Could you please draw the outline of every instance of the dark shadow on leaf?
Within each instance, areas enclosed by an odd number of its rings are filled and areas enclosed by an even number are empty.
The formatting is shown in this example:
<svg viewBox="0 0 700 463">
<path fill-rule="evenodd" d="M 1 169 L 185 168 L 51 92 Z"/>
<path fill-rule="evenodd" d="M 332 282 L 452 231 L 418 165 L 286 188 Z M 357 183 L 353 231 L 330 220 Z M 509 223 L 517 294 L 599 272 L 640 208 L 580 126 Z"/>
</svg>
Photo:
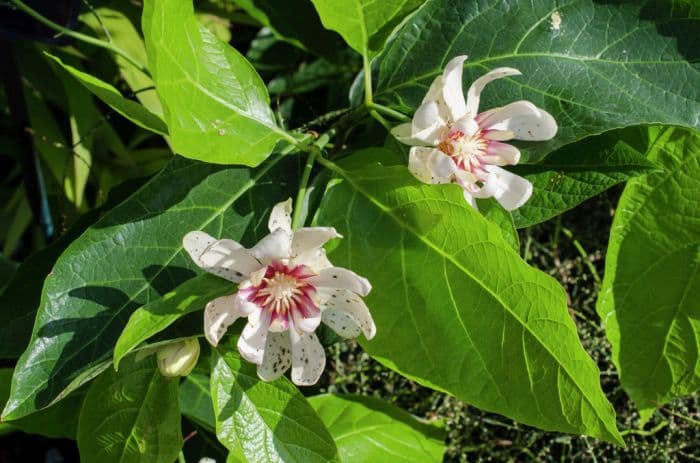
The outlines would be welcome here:
<svg viewBox="0 0 700 463">
<path fill-rule="evenodd" d="M 196 273 L 186 268 L 172 265 L 165 266 L 159 265 L 149 265 L 142 270 L 144 276 L 154 290 L 161 296 L 162 296 L 186 281 L 195 277 Z"/>
</svg>

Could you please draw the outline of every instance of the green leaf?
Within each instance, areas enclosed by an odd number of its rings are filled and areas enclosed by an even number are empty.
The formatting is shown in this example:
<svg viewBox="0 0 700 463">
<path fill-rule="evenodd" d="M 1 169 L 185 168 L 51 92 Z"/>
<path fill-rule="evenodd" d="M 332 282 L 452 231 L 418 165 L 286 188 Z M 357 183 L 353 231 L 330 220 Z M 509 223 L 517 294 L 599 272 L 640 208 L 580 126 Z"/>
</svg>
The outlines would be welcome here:
<svg viewBox="0 0 700 463">
<path fill-rule="evenodd" d="M 335 395 L 327 394 L 308 398 L 309 402 L 327 426 L 336 443 L 342 462 L 385 461 L 415 463 L 425 462 L 430 463 L 442 461 L 445 448 L 444 440 L 445 432 L 439 428 L 421 421 L 404 411 L 377 398 L 352 395 Z"/>
<path fill-rule="evenodd" d="M 521 99 L 529 100 L 550 112 L 559 123 L 559 132 L 553 140 L 524 146 L 523 157 L 533 161 L 562 146 L 590 135 L 632 125 L 659 123 L 700 128 L 700 60 L 698 34 L 700 19 L 691 15 L 688 6 L 671 1 L 597 2 L 574 0 L 564 3 L 553 0 L 534 0 L 525 4 L 519 0 L 429 0 L 397 33 L 391 44 L 377 60 L 375 100 L 410 113 L 418 107 L 431 82 L 454 56 L 468 54 L 464 76 L 465 87 L 489 70 L 504 66 L 519 69 L 523 75 L 499 80 L 488 85 L 482 97 L 480 112 Z"/>
<path fill-rule="evenodd" d="M 605 275 L 598 302 L 598 310 L 613 348 L 613 360 L 619 371 L 621 383 L 639 409 L 656 408 L 675 398 L 696 392 L 700 387 L 700 252 L 700 134 L 676 128 L 649 128 L 654 140 L 648 159 L 662 166 L 665 171 L 630 180 L 620 199 L 612 226 L 606 260 Z"/>
<path fill-rule="evenodd" d="M 258 379 L 255 365 L 246 362 L 240 358 L 237 352 L 220 348 L 214 354 L 211 378 L 211 388 L 216 420 L 217 437 L 233 454 L 241 454 L 247 461 L 289 461 L 320 462 L 337 461 L 337 449 L 330 434 L 314 411 L 296 387 L 284 377 L 272 382 L 265 382 Z"/>
<path fill-rule="evenodd" d="M 144 107 L 140 104 L 123 97 L 118 90 L 111 85 L 87 73 L 81 71 L 70 65 L 63 63 L 60 58 L 51 55 L 47 53 L 47 56 L 53 60 L 64 70 L 90 91 L 90 92 L 123 116 L 141 127 L 159 134 L 167 135 L 167 127 L 161 118 Z"/>
<path fill-rule="evenodd" d="M 228 281 L 210 274 L 206 273 L 186 281 L 161 297 L 139 308 L 131 315 L 114 348 L 114 368 L 118 369 L 120 362 L 127 354 L 141 343 L 160 332 L 185 315 L 192 312 L 202 310 L 208 302 L 220 296 L 234 292 L 234 285 Z"/>
<path fill-rule="evenodd" d="M 170 463 L 176 460 L 183 444 L 180 426 L 180 413 L 178 407 L 178 380 L 161 376 L 153 358 L 138 362 L 128 359 L 119 372 L 109 370 L 99 377 L 89 389 L 80 413 L 77 439 L 82 462 L 117 463 L 135 462 Z"/>
<path fill-rule="evenodd" d="M 379 361 L 422 384 L 447 392 L 482 409 L 499 413 L 540 428 L 587 435 L 618 443 L 623 442 L 616 428 L 614 412 L 600 389 L 598 369 L 583 349 L 568 311 L 564 291 L 551 277 L 527 265 L 504 239 L 500 229 L 485 219 L 465 202 L 460 188 L 455 185 L 425 185 L 420 183 L 403 167 L 370 166 L 352 171 L 334 166 L 340 179 L 327 192 L 319 212 L 317 223 L 336 227 L 345 237 L 329 257 L 334 264 L 350 268 L 369 279 L 374 289 L 366 299 L 377 325 L 377 336 L 371 341 L 360 341 L 364 348 Z"/>
<path fill-rule="evenodd" d="M 52 438 L 64 438 L 75 439 L 77 434 L 78 414 L 87 391 L 85 387 L 69 395 L 65 400 L 58 404 L 49 408 L 9 423 L 15 429 L 31 434 L 36 434 Z M 13 370 L 9 368 L 0 369 L 0 403 L 5 403 L 9 395 Z"/>
<path fill-rule="evenodd" d="M 618 130 L 563 147 L 546 157 L 540 164 L 515 166 L 511 170 L 529 180 L 533 185 L 533 194 L 529 201 L 512 213 L 516 227 L 521 228 L 534 225 L 556 216 L 619 183 L 654 170 L 658 166 L 646 159 L 648 144 L 639 142 L 647 138 L 642 132 L 647 128 L 636 128 Z"/>
<path fill-rule="evenodd" d="M 11 397 L 3 413 L 4 418 L 18 418 L 48 405 L 68 387 L 91 379 L 85 372 L 110 360 L 114 344 L 132 312 L 167 293 L 200 272 L 183 250 L 181 240 L 188 231 L 200 230 L 252 244 L 268 232 L 263 218 L 277 201 L 284 200 L 290 188 L 289 179 L 295 179 L 296 157 L 278 165 L 278 156 L 253 173 L 249 169 L 209 165 L 175 157 L 163 171 L 127 200 L 112 210 L 71 244 L 57 261 L 44 286 L 41 303 L 29 346 L 18 362 Z M 258 186 L 258 181 L 264 174 L 267 180 Z"/>
<path fill-rule="evenodd" d="M 195 371 L 184 378 L 180 386 L 179 393 L 180 408 L 183 415 L 204 428 L 209 431 L 215 432 L 216 422 L 215 418 L 211 393 L 210 379 L 208 375 Z"/>
<path fill-rule="evenodd" d="M 518 234 L 516 230 L 512 213 L 504 209 L 496 200 L 491 198 L 484 200 L 478 200 L 478 204 L 479 210 L 486 219 L 497 225 L 500 229 L 504 240 L 517 252 L 519 252 L 520 243 Z"/>
<path fill-rule="evenodd" d="M 278 141 L 284 139 L 293 141 L 292 137 L 276 126 L 265 85 L 249 62 L 237 51 L 219 40 L 196 20 L 191 0 L 146 0 L 142 20 L 151 71 L 161 100 L 174 151 L 189 158 L 222 164 L 240 164 L 255 166 L 267 158 Z"/>
<path fill-rule="evenodd" d="M 268 27 L 280 38 L 300 48 L 308 50 L 320 56 L 333 60 L 338 57 L 338 49 L 343 44 L 338 35 L 323 28 L 318 15 L 309 0 L 286 0 L 283 9 L 278 2 L 273 0 L 234 0 L 234 3 L 242 8 L 251 16 L 263 25 Z M 294 14 L 290 14 L 293 10 Z"/>
<path fill-rule="evenodd" d="M 397 25 L 412 11 L 422 4 L 424 0 L 392 0 L 379 2 L 374 0 L 346 0 L 341 2 L 330 0 L 312 0 L 324 26 L 328 29 L 337 31 L 352 48 L 363 56 L 370 58 L 382 50 L 387 39 Z"/>
</svg>

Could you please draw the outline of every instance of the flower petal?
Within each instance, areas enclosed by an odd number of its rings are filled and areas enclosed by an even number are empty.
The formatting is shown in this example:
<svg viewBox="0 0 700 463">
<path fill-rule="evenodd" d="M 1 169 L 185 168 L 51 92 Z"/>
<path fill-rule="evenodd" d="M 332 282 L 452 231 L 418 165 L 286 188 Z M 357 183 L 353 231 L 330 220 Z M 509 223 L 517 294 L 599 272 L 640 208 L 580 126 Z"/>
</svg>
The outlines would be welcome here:
<svg viewBox="0 0 700 463">
<path fill-rule="evenodd" d="M 243 330 L 238 341 L 237 346 L 241 356 L 250 362 L 258 365 L 262 363 L 263 359 L 267 336 L 271 318 L 269 311 L 261 311 L 258 323 L 254 324 L 250 317 L 248 323 Z"/>
<path fill-rule="evenodd" d="M 412 122 L 412 128 L 411 137 L 412 139 L 431 146 L 435 145 L 439 142 L 441 134 L 447 124 L 440 114 L 440 107 L 438 101 L 427 101 L 419 106 L 414 115 Z"/>
<path fill-rule="evenodd" d="M 556 123 L 552 116 L 547 112 L 537 107 L 529 101 L 521 100 L 509 104 L 492 113 L 479 122 L 482 129 L 512 132 L 514 138 L 522 140 L 532 141 L 549 140 L 556 134 L 558 128 Z"/>
<path fill-rule="evenodd" d="M 206 338 L 212 346 L 216 346 L 226 332 L 227 328 L 239 318 L 244 316 L 240 311 L 236 299 L 236 294 L 217 298 L 209 302 L 206 306 L 204 312 L 204 333 Z"/>
<path fill-rule="evenodd" d="M 338 309 L 331 308 L 326 310 L 322 311 L 322 321 L 341 337 L 348 339 L 353 339 L 358 337 L 362 332 L 357 321 L 349 314 Z"/>
<path fill-rule="evenodd" d="M 462 86 L 463 65 L 468 56 L 462 55 L 451 59 L 446 66 L 442 75 L 444 80 L 443 87 L 442 96 L 449 111 L 451 122 L 455 122 L 464 116 L 467 112 Z"/>
<path fill-rule="evenodd" d="M 283 375 L 291 365 L 291 343 L 288 331 L 277 333 L 269 333 L 267 339 L 262 362 L 257 368 L 257 373 L 260 379 L 264 381 L 272 381 Z"/>
<path fill-rule="evenodd" d="M 318 275 L 307 279 L 310 283 L 318 288 L 322 287 L 340 289 L 345 289 L 361 295 L 365 296 L 370 292 L 372 287 L 368 280 L 347 269 L 339 267 L 332 267 L 320 270 Z"/>
<path fill-rule="evenodd" d="M 480 102 L 480 95 L 486 85 L 494 80 L 515 75 L 521 75 L 520 71 L 516 69 L 507 67 L 503 67 L 493 69 L 473 82 L 467 92 L 466 108 L 466 112 L 472 115 L 477 115 Z"/>
<path fill-rule="evenodd" d="M 343 238 L 333 227 L 306 227 L 295 231 L 293 234 L 291 249 L 292 249 L 292 256 L 296 256 L 300 254 L 320 248 L 329 240 L 335 238 Z"/>
<path fill-rule="evenodd" d="M 412 147 L 409 153 L 409 171 L 419 180 L 427 184 L 451 183 L 451 175 L 458 169 L 450 157 L 440 151 L 433 148 L 419 147 Z"/>
<path fill-rule="evenodd" d="M 293 265 L 297 265 L 302 264 L 308 266 L 312 271 L 317 272 L 324 268 L 332 267 L 331 263 L 326 256 L 326 251 L 322 248 L 318 248 L 307 252 L 296 255 L 290 262 Z"/>
<path fill-rule="evenodd" d="M 185 235 L 183 239 L 183 246 L 195 263 L 201 268 L 209 272 L 234 282 L 240 282 L 248 274 L 260 268 L 260 264 L 251 253 L 235 241 L 227 239 L 221 240 L 216 240 L 204 232 L 194 231 Z"/>
<path fill-rule="evenodd" d="M 254 247 L 250 249 L 250 253 L 263 265 L 268 265 L 272 260 L 285 259 L 290 258 L 292 237 L 291 233 L 281 228 L 277 228 L 276 230 L 267 235 L 258 242 Z"/>
<path fill-rule="evenodd" d="M 523 205 L 531 196 L 533 189 L 532 184 L 527 180 L 506 170 L 496 166 L 485 166 L 490 174 L 484 186 L 494 189 L 493 196 L 506 210 L 511 211 L 516 209 Z"/>
<path fill-rule="evenodd" d="M 307 316 L 305 316 L 296 310 L 292 312 L 292 316 L 294 324 L 298 329 L 302 331 L 307 333 L 314 332 L 321 322 L 321 312 L 318 308 L 314 307 L 307 307 Z"/>
<path fill-rule="evenodd" d="M 376 333 L 376 327 L 369 310 L 362 298 L 349 291 L 340 289 L 319 289 L 318 293 L 321 300 L 321 305 L 323 321 L 337 332 L 342 335 L 329 321 L 334 318 L 338 321 L 345 321 L 341 314 L 348 315 L 362 331 L 368 340 L 373 338 Z"/>
<path fill-rule="evenodd" d="M 488 164 L 496 165 L 500 166 L 505 165 L 515 165 L 519 162 L 520 156 L 520 151 L 515 147 L 509 144 L 503 143 L 496 141 L 489 141 L 486 151 L 486 155 L 480 156 L 481 160 Z"/>
<path fill-rule="evenodd" d="M 312 385 L 317 382 L 324 369 L 326 360 L 325 353 L 315 333 L 299 333 L 291 326 L 289 331 L 291 340 L 292 350 L 292 369 L 291 378 L 294 384 L 299 385 Z"/>
<path fill-rule="evenodd" d="M 291 234 L 291 223 L 292 203 L 292 199 L 290 198 L 285 201 L 279 203 L 274 206 L 269 217 L 268 226 L 270 232 L 274 232 L 276 229 L 281 228 Z"/>
</svg>

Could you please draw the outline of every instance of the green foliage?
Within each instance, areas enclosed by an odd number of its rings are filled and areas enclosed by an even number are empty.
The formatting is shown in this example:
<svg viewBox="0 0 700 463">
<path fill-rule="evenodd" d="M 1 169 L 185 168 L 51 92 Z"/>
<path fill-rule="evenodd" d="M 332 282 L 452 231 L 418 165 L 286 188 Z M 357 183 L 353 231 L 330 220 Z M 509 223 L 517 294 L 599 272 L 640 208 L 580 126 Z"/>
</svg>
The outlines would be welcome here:
<svg viewBox="0 0 700 463">
<path fill-rule="evenodd" d="M 465 82 L 471 82 L 491 69 L 503 66 L 516 68 L 524 74 L 490 84 L 483 97 L 481 111 L 522 99 L 528 100 L 551 113 L 560 127 L 556 136 L 551 141 L 526 145 L 524 152 L 531 162 L 541 159 L 548 153 L 569 143 L 616 128 L 648 123 L 672 124 L 698 128 L 700 89 L 697 30 L 700 22 L 689 10 L 673 2 L 631 2 L 617 3 L 577 0 L 563 4 L 550 0 L 538 0 L 526 4 L 517 0 L 492 0 L 477 2 L 457 0 L 430 0 L 400 30 L 391 44 L 377 60 L 375 100 L 408 112 L 416 109 L 431 82 L 442 70 L 447 61 L 457 55 L 468 54 L 469 58 L 465 64 Z"/>
<path fill-rule="evenodd" d="M 372 342 L 362 342 L 365 349 L 384 364 L 421 383 L 450 393 L 481 408 L 497 412 L 535 426 L 591 435 L 605 440 L 622 442 L 615 425 L 614 412 L 600 389 L 597 368 L 582 348 L 566 306 L 565 292 L 550 277 L 526 265 L 503 238 L 501 232 L 466 204 L 460 189 L 452 185 L 432 186 L 421 185 L 401 167 L 386 168 L 376 165 L 356 170 L 335 169 L 342 181 L 330 187 L 319 210 L 319 222 L 336 226 L 344 231 L 346 237 L 331 255 L 337 265 L 345 265 L 368 277 L 377 289 L 368 298 L 377 326 L 382 328 Z"/>
<path fill-rule="evenodd" d="M 320 395 L 309 398 L 309 402 L 327 426 L 337 445 L 341 461 L 346 462 L 369 461 L 390 461 L 415 463 L 441 461 L 444 450 L 444 433 L 439 427 L 424 423 L 402 410 L 376 398 L 350 395 Z"/>
<path fill-rule="evenodd" d="M 237 51 L 219 40 L 196 20 L 191 0 L 149 0 L 145 2 L 142 22 L 149 59 L 149 68 L 153 76 L 164 110 L 164 117 L 168 126 L 173 149 L 181 155 L 191 158 L 219 164 L 240 164 L 255 166 L 267 158 L 279 140 L 292 138 L 276 126 L 265 86 L 252 65 Z"/>
<path fill-rule="evenodd" d="M 698 341 L 700 306 L 697 301 L 700 296 L 700 210 L 698 206 L 700 187 L 700 137 L 698 133 L 675 128 L 649 128 L 651 143 L 648 159 L 665 167 L 663 171 L 630 180 L 620 200 L 611 231 L 606 260 L 606 272 L 598 303 L 598 310 L 613 348 L 613 360 L 618 368 L 622 385 L 641 410 L 656 408 L 675 398 L 694 393 L 700 386 L 700 345 Z"/>
<path fill-rule="evenodd" d="M 235 351 L 221 348 L 214 353 L 211 378 L 211 391 L 216 419 L 216 429 L 219 440 L 235 455 L 239 455 L 248 461 L 287 461 L 326 462 L 337 461 L 337 450 L 332 438 L 319 418 L 297 388 L 286 377 L 267 383 L 257 379 L 255 366 L 243 361 Z"/>
<path fill-rule="evenodd" d="M 107 371 L 96 380 L 89 389 L 80 413 L 77 438 L 81 460 L 87 463 L 136 462 L 171 463 L 175 460 L 183 445 L 180 427 L 180 413 L 178 407 L 178 380 L 162 377 L 152 357 L 138 362 L 127 360 L 119 372 Z"/>
</svg>

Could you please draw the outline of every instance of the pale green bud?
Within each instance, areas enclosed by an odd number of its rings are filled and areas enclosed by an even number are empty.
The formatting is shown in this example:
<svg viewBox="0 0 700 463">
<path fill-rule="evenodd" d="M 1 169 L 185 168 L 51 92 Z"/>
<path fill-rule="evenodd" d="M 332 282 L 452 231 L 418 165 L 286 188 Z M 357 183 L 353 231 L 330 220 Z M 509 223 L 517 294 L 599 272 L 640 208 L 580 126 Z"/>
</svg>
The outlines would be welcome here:
<svg viewBox="0 0 700 463">
<path fill-rule="evenodd" d="M 160 349 L 157 353 L 157 361 L 160 372 L 163 376 L 170 377 L 187 376 L 193 369 L 197 363 L 200 351 L 200 346 L 197 338 L 190 338 L 185 340 L 170 344 Z"/>
</svg>

